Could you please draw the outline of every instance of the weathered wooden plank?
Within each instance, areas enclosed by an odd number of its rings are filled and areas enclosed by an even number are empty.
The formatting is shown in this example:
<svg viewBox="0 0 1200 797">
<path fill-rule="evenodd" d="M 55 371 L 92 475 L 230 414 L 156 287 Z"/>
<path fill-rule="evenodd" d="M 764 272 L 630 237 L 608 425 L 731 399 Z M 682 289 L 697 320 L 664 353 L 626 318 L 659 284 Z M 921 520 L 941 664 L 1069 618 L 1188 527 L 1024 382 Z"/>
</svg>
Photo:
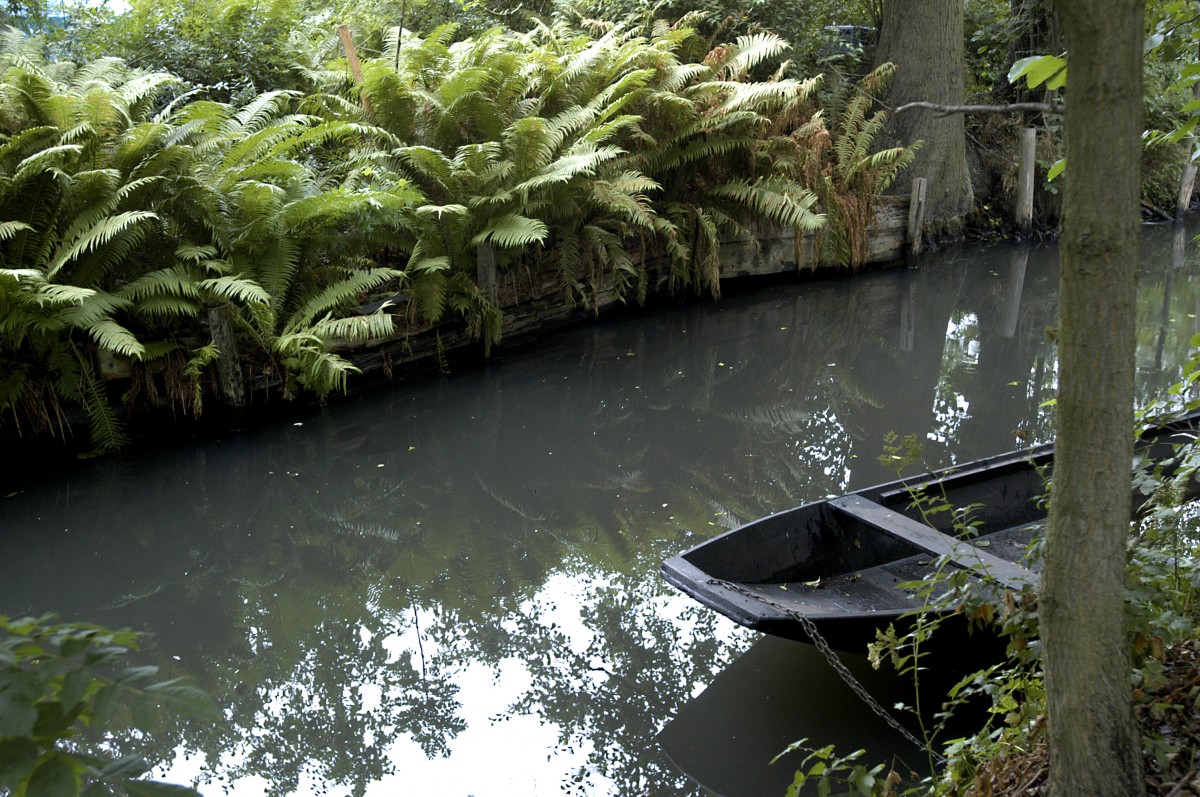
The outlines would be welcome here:
<svg viewBox="0 0 1200 797">
<path fill-rule="evenodd" d="M 912 188 L 909 209 L 907 232 L 908 254 L 914 257 L 920 255 L 923 245 L 923 239 L 922 230 L 924 222 L 925 206 L 928 182 L 927 178 L 920 177 L 912 179 Z"/>
<path fill-rule="evenodd" d="M 830 500 L 831 507 L 889 535 L 903 540 L 934 555 L 946 557 L 958 567 L 971 570 L 1008 588 L 1019 590 L 1027 584 L 1036 584 L 1037 575 L 1021 565 L 1004 560 L 968 542 L 951 536 L 860 496 L 852 495 Z"/>
<path fill-rule="evenodd" d="M 1023 128 L 1020 132 L 1018 179 L 1016 205 L 1014 211 L 1015 221 L 1019 230 L 1024 234 L 1029 234 L 1032 224 L 1034 193 L 1034 181 L 1036 161 L 1036 130 L 1032 128 Z"/>
</svg>

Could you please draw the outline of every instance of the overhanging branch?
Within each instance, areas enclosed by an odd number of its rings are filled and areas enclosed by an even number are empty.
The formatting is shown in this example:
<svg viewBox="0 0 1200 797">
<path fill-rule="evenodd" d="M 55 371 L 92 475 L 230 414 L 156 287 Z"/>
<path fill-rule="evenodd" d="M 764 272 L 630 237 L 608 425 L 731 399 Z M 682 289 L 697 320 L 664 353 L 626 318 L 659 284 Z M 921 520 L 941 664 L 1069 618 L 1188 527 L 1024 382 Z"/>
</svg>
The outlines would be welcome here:
<svg viewBox="0 0 1200 797">
<path fill-rule="evenodd" d="M 1065 111 L 1065 106 L 1061 104 L 1037 103 L 1014 103 L 1003 105 L 944 105 L 920 101 L 905 104 L 895 109 L 894 113 L 898 114 L 906 111 L 920 109 L 933 111 L 935 117 L 942 117 L 956 114 L 985 113 L 1039 112 L 1047 114 L 1062 115 Z"/>
</svg>

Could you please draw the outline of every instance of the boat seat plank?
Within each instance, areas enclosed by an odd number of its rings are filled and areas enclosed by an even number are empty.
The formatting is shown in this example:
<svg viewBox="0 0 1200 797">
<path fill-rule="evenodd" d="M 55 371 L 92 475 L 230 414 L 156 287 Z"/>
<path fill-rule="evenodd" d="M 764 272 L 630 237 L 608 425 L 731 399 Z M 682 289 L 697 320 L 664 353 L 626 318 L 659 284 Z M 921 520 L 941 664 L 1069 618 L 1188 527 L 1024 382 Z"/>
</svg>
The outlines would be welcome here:
<svg viewBox="0 0 1200 797">
<path fill-rule="evenodd" d="M 892 536 L 903 540 L 933 555 L 946 557 L 957 566 L 977 573 L 1010 589 L 1020 590 L 1027 585 L 1035 585 L 1037 578 L 1036 574 L 1021 565 L 1000 558 L 981 548 L 946 534 L 886 507 L 857 495 L 849 495 L 828 501 L 833 509 Z"/>
</svg>

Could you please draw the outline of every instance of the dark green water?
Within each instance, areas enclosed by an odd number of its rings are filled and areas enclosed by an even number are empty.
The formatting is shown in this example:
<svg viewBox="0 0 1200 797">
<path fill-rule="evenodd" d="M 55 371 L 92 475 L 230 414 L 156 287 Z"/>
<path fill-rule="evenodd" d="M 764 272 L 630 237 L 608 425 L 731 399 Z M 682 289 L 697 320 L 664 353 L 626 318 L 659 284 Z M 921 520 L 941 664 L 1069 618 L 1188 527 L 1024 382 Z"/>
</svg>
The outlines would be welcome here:
<svg viewBox="0 0 1200 797">
<path fill-rule="evenodd" d="M 684 707 L 750 646 L 752 636 L 673 593 L 657 575 L 662 558 L 754 517 L 891 477 L 876 460 L 888 431 L 919 436 L 929 468 L 995 453 L 1047 437 L 1056 358 L 1044 330 L 1055 323 L 1056 252 L 999 248 L 942 252 L 915 270 L 894 270 L 832 281 L 779 285 L 736 296 L 597 323 L 512 352 L 489 368 L 382 392 L 238 437 L 89 465 L 0 500 L 0 613 L 44 613 L 153 632 L 148 656 L 170 672 L 193 674 L 224 708 L 225 721 L 216 727 L 168 727 L 156 740 L 164 777 L 236 794 L 626 795 L 700 793 L 669 759 L 655 736 L 678 714 L 709 726 L 701 739 L 674 726 L 675 758 L 704 762 L 698 777 L 719 793 L 773 793 L 790 779 L 786 764 L 765 764 L 791 738 L 841 734 L 849 745 L 888 737 L 853 716 L 807 648 L 762 644 L 721 679 L 747 716 Z M 1170 228 L 1146 231 L 1138 348 L 1143 401 L 1178 378 L 1200 311 L 1197 255 L 1173 258 Z M 769 725 L 763 746 L 753 746 L 750 729 Z"/>
</svg>

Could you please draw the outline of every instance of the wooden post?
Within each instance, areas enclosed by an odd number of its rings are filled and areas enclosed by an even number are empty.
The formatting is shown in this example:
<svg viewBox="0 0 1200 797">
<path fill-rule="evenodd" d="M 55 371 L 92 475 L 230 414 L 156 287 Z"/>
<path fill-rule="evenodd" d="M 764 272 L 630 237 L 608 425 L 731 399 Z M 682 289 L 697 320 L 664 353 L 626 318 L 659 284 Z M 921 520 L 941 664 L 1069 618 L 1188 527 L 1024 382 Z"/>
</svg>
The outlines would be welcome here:
<svg viewBox="0 0 1200 797">
<path fill-rule="evenodd" d="M 477 284 L 480 290 L 490 303 L 494 305 L 498 304 L 498 287 L 496 257 L 494 249 L 490 243 L 483 243 L 476 246 L 477 264 Z"/>
<path fill-rule="evenodd" d="M 1020 132 L 1019 161 L 1017 195 L 1015 210 L 1015 221 L 1019 231 L 1024 235 L 1028 235 L 1032 227 L 1035 167 L 1036 163 L 1036 130 L 1032 128 L 1023 128 Z"/>
<path fill-rule="evenodd" d="M 347 25 L 341 23 L 337 29 L 338 35 L 344 47 L 351 72 L 356 82 L 361 85 L 363 78 L 362 68 L 352 36 Z M 364 94 L 360 94 L 365 113 L 369 115 L 373 112 L 369 98 Z"/>
<path fill-rule="evenodd" d="M 246 408 L 246 392 L 241 368 L 240 357 L 234 333 L 231 309 L 228 304 L 208 309 L 209 332 L 212 340 L 221 353 L 216 363 L 222 393 L 228 406 L 238 415 Z"/>
<path fill-rule="evenodd" d="M 913 178 L 912 183 L 907 232 L 908 253 L 911 258 L 920 254 L 922 250 L 922 233 L 928 180 L 924 178 Z"/>
<path fill-rule="evenodd" d="M 1197 165 L 1190 161 L 1183 167 L 1175 211 L 1175 219 L 1182 219 L 1186 213 L 1191 201 L 1197 174 Z"/>
</svg>

